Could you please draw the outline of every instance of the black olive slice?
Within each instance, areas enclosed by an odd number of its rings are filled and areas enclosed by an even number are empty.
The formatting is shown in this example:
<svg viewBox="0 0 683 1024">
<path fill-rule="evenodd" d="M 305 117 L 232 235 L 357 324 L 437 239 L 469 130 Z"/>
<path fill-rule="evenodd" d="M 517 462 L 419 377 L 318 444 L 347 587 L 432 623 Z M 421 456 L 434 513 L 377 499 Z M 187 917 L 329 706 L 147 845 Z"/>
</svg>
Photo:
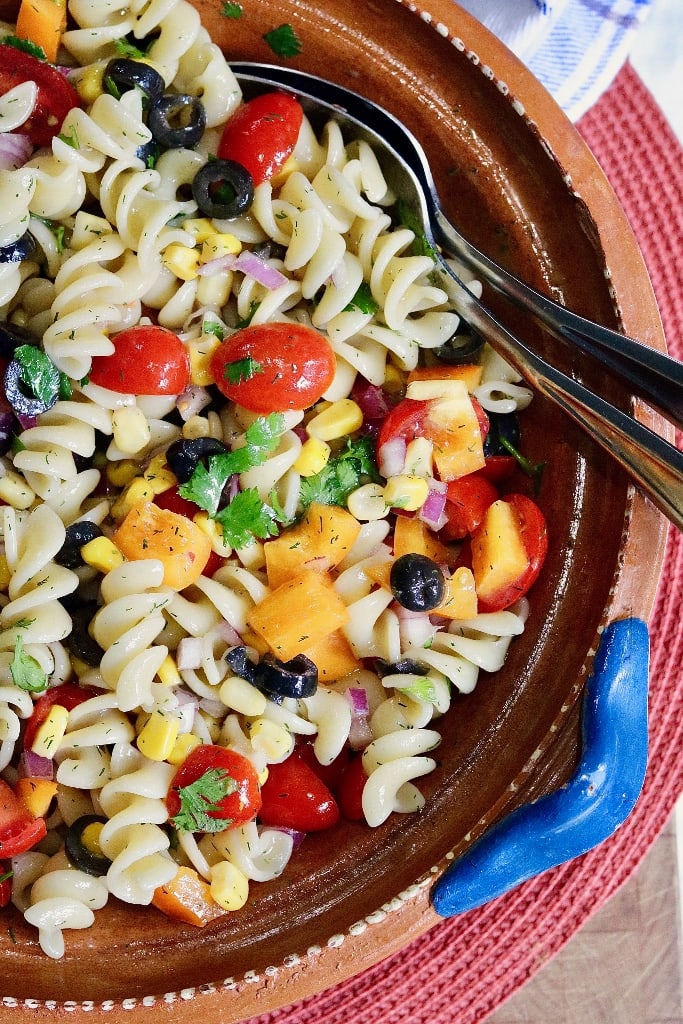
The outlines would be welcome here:
<svg viewBox="0 0 683 1024">
<path fill-rule="evenodd" d="M 229 449 L 224 443 L 214 437 L 200 437 L 189 439 L 180 439 L 169 446 L 166 453 L 166 460 L 169 467 L 180 483 L 184 483 L 191 478 L 200 461 L 213 455 L 226 453 Z"/>
<path fill-rule="evenodd" d="M 316 666 L 307 656 L 300 654 L 285 663 L 267 653 L 256 667 L 254 685 L 270 698 L 277 702 L 287 698 L 299 699 L 313 695 L 317 691 L 318 679 L 318 671 Z"/>
<path fill-rule="evenodd" d="M 97 852 L 91 848 L 91 843 L 87 840 L 87 830 L 91 826 L 106 823 L 107 819 L 96 815 L 84 815 L 75 821 L 67 830 L 65 838 L 65 850 L 68 857 L 74 866 L 90 875 L 101 877 L 107 874 L 112 862 L 103 854 Z M 84 832 L 86 836 L 86 841 L 84 842 Z"/>
<path fill-rule="evenodd" d="M 89 632 L 89 626 L 99 607 L 93 602 L 88 602 L 76 610 L 71 612 L 72 624 L 71 632 L 64 642 L 71 655 L 93 667 L 99 666 L 104 653 L 102 649 Z"/>
<path fill-rule="evenodd" d="M 49 400 L 44 400 L 29 392 L 22 378 L 24 369 L 18 360 L 12 359 L 7 366 L 4 375 L 4 384 L 5 394 L 16 415 L 27 417 L 35 417 L 46 411 L 56 403 L 58 396 L 56 391 Z"/>
<path fill-rule="evenodd" d="M 444 574 L 438 564 L 432 559 L 425 555 L 414 553 L 409 553 L 398 557 L 392 565 L 390 573 L 390 586 L 394 597 L 398 603 L 409 610 L 421 612 L 431 611 L 439 605 L 445 597 L 446 585 Z"/>
<path fill-rule="evenodd" d="M 233 219 L 246 212 L 253 202 L 254 188 L 253 179 L 245 167 L 235 161 L 216 159 L 207 162 L 197 173 L 192 183 L 193 196 L 200 210 L 205 216 L 220 219 Z"/>
<path fill-rule="evenodd" d="M 81 548 L 89 542 L 102 535 L 102 530 L 97 524 L 84 520 L 73 523 L 66 527 L 64 543 L 55 556 L 55 561 L 66 568 L 73 569 L 80 567 L 84 564 L 81 554 Z"/>
<path fill-rule="evenodd" d="M 19 325 L 13 324 L 7 321 L 0 321 L 0 356 L 6 359 L 11 359 L 16 349 L 21 346 L 26 344 L 37 345 L 40 339 L 33 334 L 27 329 Z"/>
<path fill-rule="evenodd" d="M 490 456 L 500 454 L 511 454 L 508 450 L 501 441 L 506 440 L 515 448 L 519 449 L 520 435 L 519 419 L 516 413 L 502 413 L 488 412 L 490 427 L 484 445 L 484 456 Z"/>
<path fill-rule="evenodd" d="M 31 233 L 27 230 L 19 239 L 0 247 L 0 264 L 5 263 L 16 263 L 30 258 L 35 252 L 37 248 L 37 242 Z"/>
<path fill-rule="evenodd" d="M 165 87 L 164 79 L 158 71 L 148 63 L 127 58 L 114 58 L 108 62 L 104 72 L 103 79 L 112 83 L 119 95 L 136 87 L 143 92 L 150 103 L 155 103 L 163 95 Z"/>
<path fill-rule="evenodd" d="M 388 675 L 399 674 L 406 674 L 427 676 L 429 670 L 426 666 L 409 658 L 404 658 L 392 663 L 387 662 L 382 659 L 376 659 L 375 663 L 378 674 L 381 678 Z"/>
<path fill-rule="evenodd" d="M 206 115 L 202 102 L 196 97 L 183 94 L 167 94 L 156 100 L 150 109 L 148 119 L 148 126 L 156 142 L 164 149 L 194 148 L 202 138 L 206 125 Z"/>
<path fill-rule="evenodd" d="M 466 323 L 461 322 L 456 333 L 443 344 L 434 350 L 434 354 L 441 361 L 453 365 L 460 365 L 469 363 L 478 358 L 484 343 L 483 338 Z"/>
</svg>

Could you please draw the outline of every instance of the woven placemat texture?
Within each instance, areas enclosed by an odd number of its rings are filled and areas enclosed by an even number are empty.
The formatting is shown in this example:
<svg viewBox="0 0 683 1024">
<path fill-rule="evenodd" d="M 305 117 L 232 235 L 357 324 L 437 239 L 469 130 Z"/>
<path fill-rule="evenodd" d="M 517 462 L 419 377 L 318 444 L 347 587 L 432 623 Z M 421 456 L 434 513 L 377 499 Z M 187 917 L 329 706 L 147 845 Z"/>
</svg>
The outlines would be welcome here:
<svg viewBox="0 0 683 1024">
<path fill-rule="evenodd" d="M 529 980 L 628 879 L 662 830 L 683 787 L 683 695 L 679 682 L 683 660 L 683 631 L 680 626 L 680 609 L 683 602 L 683 535 L 670 530 L 664 571 L 651 621 L 652 655 L 650 719 L 650 762 L 643 792 L 634 812 L 612 838 L 585 856 L 551 871 L 482 908 L 442 923 L 402 951 L 352 980 L 279 1011 L 253 1018 L 250 1024 L 346 1024 L 350 1019 L 372 1024 L 477 1024 Z M 650 94 L 628 64 L 610 89 L 578 126 L 612 183 L 638 238 L 657 296 L 671 353 L 683 359 L 683 290 L 680 285 L 683 248 L 683 152 Z"/>
</svg>

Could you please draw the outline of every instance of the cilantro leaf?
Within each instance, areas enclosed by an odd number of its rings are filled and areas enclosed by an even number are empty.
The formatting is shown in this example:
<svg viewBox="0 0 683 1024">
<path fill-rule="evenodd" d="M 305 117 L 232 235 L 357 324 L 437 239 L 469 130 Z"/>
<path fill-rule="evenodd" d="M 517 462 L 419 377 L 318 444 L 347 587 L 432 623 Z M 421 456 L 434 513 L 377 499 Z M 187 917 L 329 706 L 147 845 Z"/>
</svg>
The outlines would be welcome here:
<svg viewBox="0 0 683 1024">
<path fill-rule="evenodd" d="M 349 439 L 344 449 L 330 459 L 324 468 L 316 474 L 301 479 L 300 500 L 304 511 L 312 502 L 331 505 L 344 505 L 350 493 L 367 480 L 379 482 L 380 477 L 375 463 L 373 439 L 367 435 L 354 439 Z"/>
<path fill-rule="evenodd" d="M 379 306 L 373 297 L 368 282 L 362 282 L 351 301 L 345 309 L 345 311 L 349 311 L 355 308 L 359 309 L 362 313 L 371 314 L 378 312 Z"/>
<path fill-rule="evenodd" d="M 20 364 L 20 380 L 33 394 L 37 398 L 48 407 L 55 403 L 60 391 L 61 379 L 60 371 L 46 354 L 40 349 L 35 346 L 26 344 L 15 348 L 14 359 Z"/>
<path fill-rule="evenodd" d="M 224 378 L 231 384 L 235 385 L 250 380 L 256 375 L 264 372 L 261 364 L 251 356 L 249 356 L 225 364 L 224 369 Z"/>
<path fill-rule="evenodd" d="M 145 58 L 147 52 L 125 38 L 116 40 L 114 43 L 117 54 L 123 57 L 127 57 L 133 59 Z"/>
<path fill-rule="evenodd" d="M 23 39 L 15 35 L 6 35 L 0 39 L 0 43 L 4 45 L 10 46 L 22 51 L 42 61 L 47 61 L 46 54 L 42 48 L 29 40 Z"/>
<path fill-rule="evenodd" d="M 171 821 L 179 831 L 214 833 L 223 831 L 232 823 L 232 819 L 211 816 L 221 812 L 220 801 L 237 791 L 238 785 L 236 781 L 225 769 L 215 768 L 208 770 L 194 782 L 177 790 L 181 808 Z"/>
<path fill-rule="evenodd" d="M 433 245 L 426 236 L 424 226 L 413 208 L 406 202 L 399 199 L 396 205 L 397 215 L 400 223 L 414 233 L 415 237 L 411 247 L 412 255 L 425 255 L 435 260 L 436 252 Z"/>
<path fill-rule="evenodd" d="M 238 493 L 228 505 L 217 513 L 214 518 L 222 526 L 224 542 L 237 550 L 248 545 L 256 538 L 263 539 L 278 535 L 280 521 L 277 510 L 262 500 L 256 488 L 249 488 Z"/>
<path fill-rule="evenodd" d="M 21 689 L 29 692 L 40 693 L 47 688 L 47 677 L 37 660 L 23 650 L 22 638 L 18 635 L 15 645 L 13 658 L 10 664 L 10 671 L 15 685 Z"/>
<path fill-rule="evenodd" d="M 237 19 L 241 17 L 243 13 L 243 10 L 241 4 L 234 2 L 224 2 L 221 12 L 224 17 L 231 19 Z"/>
<path fill-rule="evenodd" d="M 273 52 L 280 57 L 293 57 L 298 55 L 302 49 L 302 44 L 291 25 L 287 24 L 283 24 L 263 34 L 263 38 Z"/>
<path fill-rule="evenodd" d="M 216 321 L 208 319 L 204 319 L 202 323 L 202 333 L 205 335 L 209 335 L 217 337 L 218 339 L 222 341 L 224 337 L 224 329 L 222 324 Z"/>
<path fill-rule="evenodd" d="M 179 486 L 179 495 L 194 502 L 215 518 L 224 488 L 230 477 L 263 464 L 269 454 L 277 448 L 285 428 L 283 415 L 279 413 L 274 413 L 264 417 L 258 417 L 247 429 L 243 446 L 232 451 L 211 456 L 206 467 L 200 461 L 189 480 Z"/>
</svg>

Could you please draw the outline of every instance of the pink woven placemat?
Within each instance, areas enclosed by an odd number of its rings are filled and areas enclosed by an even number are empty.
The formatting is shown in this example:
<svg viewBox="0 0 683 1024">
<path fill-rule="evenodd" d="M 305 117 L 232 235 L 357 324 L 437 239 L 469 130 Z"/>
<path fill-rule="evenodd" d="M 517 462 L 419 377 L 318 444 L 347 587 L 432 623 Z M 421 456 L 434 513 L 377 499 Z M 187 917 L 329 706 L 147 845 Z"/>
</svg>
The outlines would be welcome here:
<svg viewBox="0 0 683 1024">
<path fill-rule="evenodd" d="M 679 685 L 683 655 L 683 631 L 680 627 L 680 610 L 683 599 L 683 535 L 670 531 L 666 561 L 651 622 L 652 654 L 650 721 L 650 760 L 643 793 L 633 813 L 613 837 L 580 859 L 549 872 L 480 909 L 444 922 L 397 954 L 346 983 L 284 1009 L 252 1019 L 248 1024 L 346 1024 L 352 1020 L 375 1024 L 477 1024 L 532 977 L 633 873 L 666 823 L 678 795 L 683 791 L 683 759 L 678 756 L 683 741 L 683 688 Z M 671 353 L 683 359 L 683 301 L 680 278 L 683 255 L 683 152 L 656 104 L 630 66 L 625 67 L 610 90 L 578 125 L 610 180 L 632 224 L 651 275 Z"/>
</svg>

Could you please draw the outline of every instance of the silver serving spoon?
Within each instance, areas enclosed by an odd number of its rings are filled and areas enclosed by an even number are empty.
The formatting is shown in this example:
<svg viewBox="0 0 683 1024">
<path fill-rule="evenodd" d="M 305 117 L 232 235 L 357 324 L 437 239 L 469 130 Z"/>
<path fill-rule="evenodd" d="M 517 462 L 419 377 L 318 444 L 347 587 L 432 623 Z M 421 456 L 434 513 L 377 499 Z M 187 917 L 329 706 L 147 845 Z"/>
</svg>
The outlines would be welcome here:
<svg viewBox="0 0 683 1024">
<path fill-rule="evenodd" d="M 336 120 L 349 139 L 363 139 L 372 146 L 391 190 L 412 208 L 434 250 L 440 272 L 449 275 L 462 317 L 481 335 L 538 391 L 560 407 L 624 468 L 653 502 L 679 529 L 683 529 L 683 453 L 634 418 L 588 390 L 585 386 L 553 367 L 510 333 L 462 282 L 438 250 L 443 246 L 546 325 L 558 310 L 564 318 L 554 332 L 581 345 L 634 385 L 646 374 L 654 390 L 648 399 L 668 418 L 680 425 L 683 421 L 683 365 L 661 353 L 576 316 L 509 275 L 468 243 L 447 220 L 440 207 L 425 155 L 414 137 L 390 114 L 351 91 L 311 75 L 274 66 L 236 62 L 232 64 L 246 98 L 275 86 L 295 93 L 316 129 L 329 119 Z M 601 334 L 597 354 L 585 327 Z M 630 351 L 624 357 L 623 345 Z"/>
</svg>

